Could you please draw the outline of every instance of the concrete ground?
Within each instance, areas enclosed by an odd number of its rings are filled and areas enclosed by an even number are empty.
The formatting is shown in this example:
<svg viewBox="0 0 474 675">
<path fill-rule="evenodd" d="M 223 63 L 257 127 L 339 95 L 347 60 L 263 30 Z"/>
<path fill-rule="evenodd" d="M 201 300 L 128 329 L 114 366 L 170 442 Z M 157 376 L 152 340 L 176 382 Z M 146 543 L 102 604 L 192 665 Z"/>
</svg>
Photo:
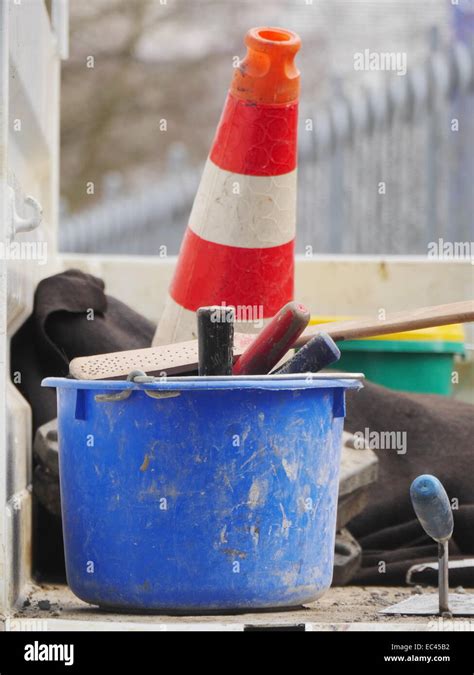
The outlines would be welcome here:
<svg viewBox="0 0 474 675">
<path fill-rule="evenodd" d="M 271 626 L 298 626 L 310 630 L 419 630 L 423 631 L 450 630 L 474 630 L 474 620 L 460 617 L 450 620 L 433 617 L 411 616 L 387 616 L 379 614 L 379 610 L 409 597 L 416 591 L 410 588 L 392 587 L 333 587 L 318 601 L 303 607 L 285 610 L 219 615 L 215 614 L 190 616 L 133 614 L 118 613 L 93 607 L 81 601 L 64 585 L 45 584 L 31 587 L 27 598 L 19 610 L 4 620 L 4 630 L 169 630 L 173 629 L 188 630 L 241 630 L 245 628 Z M 434 592 L 434 589 L 423 589 L 423 593 Z M 466 591 L 474 598 L 474 590 Z"/>
</svg>

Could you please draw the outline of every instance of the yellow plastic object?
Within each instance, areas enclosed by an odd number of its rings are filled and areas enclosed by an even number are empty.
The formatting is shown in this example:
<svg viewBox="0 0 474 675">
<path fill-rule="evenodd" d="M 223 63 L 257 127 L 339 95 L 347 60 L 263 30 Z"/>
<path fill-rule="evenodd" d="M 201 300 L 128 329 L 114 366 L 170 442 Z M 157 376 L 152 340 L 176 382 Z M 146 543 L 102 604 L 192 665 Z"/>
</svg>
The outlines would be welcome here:
<svg viewBox="0 0 474 675">
<path fill-rule="evenodd" d="M 412 331 L 400 332 L 366 338 L 357 338 L 361 340 L 376 340 L 425 341 L 464 342 L 465 338 L 464 330 L 462 324 L 451 324 L 449 325 L 414 330 Z M 358 318 L 353 316 L 313 316 L 310 321 L 310 325 L 315 325 L 339 321 L 352 320 Z"/>
</svg>

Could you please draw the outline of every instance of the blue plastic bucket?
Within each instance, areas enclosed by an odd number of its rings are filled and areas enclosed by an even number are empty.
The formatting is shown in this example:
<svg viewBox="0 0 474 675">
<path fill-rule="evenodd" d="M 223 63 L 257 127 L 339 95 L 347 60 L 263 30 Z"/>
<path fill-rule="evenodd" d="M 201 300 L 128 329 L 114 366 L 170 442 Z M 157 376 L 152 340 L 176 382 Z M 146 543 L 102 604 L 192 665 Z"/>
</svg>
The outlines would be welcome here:
<svg viewBox="0 0 474 675">
<path fill-rule="evenodd" d="M 174 378 L 150 384 L 116 381 L 82 381 L 49 377 L 42 384 L 58 388 L 60 478 L 67 578 L 72 591 L 81 599 L 91 604 L 125 609 L 195 611 L 295 606 L 318 599 L 330 585 L 332 576 L 340 455 L 345 390 L 362 386 L 358 380 L 329 374 L 323 378 L 305 376 L 246 378 Z"/>
</svg>

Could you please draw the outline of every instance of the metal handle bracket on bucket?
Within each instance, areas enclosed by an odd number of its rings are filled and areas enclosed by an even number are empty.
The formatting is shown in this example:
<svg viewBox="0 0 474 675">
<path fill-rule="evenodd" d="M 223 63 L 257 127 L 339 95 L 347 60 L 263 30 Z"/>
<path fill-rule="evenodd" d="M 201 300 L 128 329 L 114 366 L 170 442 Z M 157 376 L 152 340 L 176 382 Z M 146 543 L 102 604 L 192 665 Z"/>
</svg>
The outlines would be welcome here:
<svg viewBox="0 0 474 675">
<path fill-rule="evenodd" d="M 98 394 L 94 397 L 96 402 L 113 402 L 126 400 L 130 397 L 134 390 L 132 389 L 126 389 L 116 393 L 104 394 Z M 159 381 L 159 379 L 152 376 L 148 376 L 143 371 L 135 370 L 130 372 L 126 381 L 138 383 L 153 383 Z M 144 393 L 151 398 L 158 399 L 172 398 L 180 396 L 180 391 L 160 391 L 143 389 Z"/>
</svg>

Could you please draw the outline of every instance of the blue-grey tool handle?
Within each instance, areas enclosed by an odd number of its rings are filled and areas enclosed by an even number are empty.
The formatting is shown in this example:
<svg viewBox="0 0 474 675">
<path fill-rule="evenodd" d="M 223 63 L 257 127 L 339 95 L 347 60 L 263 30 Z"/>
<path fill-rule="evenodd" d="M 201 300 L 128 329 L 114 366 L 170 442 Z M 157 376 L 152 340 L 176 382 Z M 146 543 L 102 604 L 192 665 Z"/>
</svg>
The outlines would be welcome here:
<svg viewBox="0 0 474 675">
<path fill-rule="evenodd" d="M 452 534 L 454 524 L 452 511 L 448 496 L 441 482 L 433 475 L 425 474 L 417 477 L 413 482 L 410 489 L 411 500 L 416 514 L 423 528 L 428 535 L 436 541 L 440 543 L 448 541 Z"/>
</svg>

